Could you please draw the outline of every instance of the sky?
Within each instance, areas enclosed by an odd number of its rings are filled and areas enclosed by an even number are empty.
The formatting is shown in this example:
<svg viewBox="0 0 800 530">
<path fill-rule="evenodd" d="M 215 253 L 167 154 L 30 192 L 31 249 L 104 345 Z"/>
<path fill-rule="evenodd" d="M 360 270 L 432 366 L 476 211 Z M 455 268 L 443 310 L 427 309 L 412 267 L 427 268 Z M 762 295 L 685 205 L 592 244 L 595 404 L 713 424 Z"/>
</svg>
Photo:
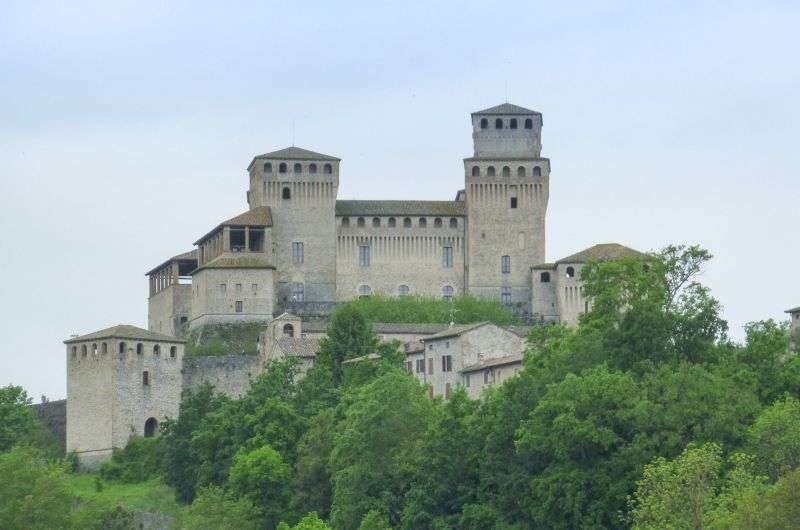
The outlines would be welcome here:
<svg viewBox="0 0 800 530">
<path fill-rule="evenodd" d="M 0 304 L 0 385 L 20 384 L 34 397 L 63 398 L 66 394 L 64 339 L 123 322 L 146 327 L 148 286 L 144 273 L 170 256 L 191 249 L 191 243 L 222 220 L 246 210 L 247 167 L 253 156 L 293 144 L 342 158 L 339 198 L 451 200 L 463 184 L 463 158 L 472 155 L 469 113 L 507 101 L 543 112 L 543 153 L 552 163 L 546 255 L 552 261 L 599 242 L 617 242 L 648 252 L 672 243 L 701 244 L 715 255 L 701 277 L 721 302 L 733 339 L 742 340 L 745 323 L 768 318 L 786 320 L 785 309 L 800 305 L 800 285 L 792 264 L 800 261 L 796 232 L 800 187 L 800 60 L 800 5 L 796 2 L 352 2 L 4 1 L 0 5 Z"/>
</svg>

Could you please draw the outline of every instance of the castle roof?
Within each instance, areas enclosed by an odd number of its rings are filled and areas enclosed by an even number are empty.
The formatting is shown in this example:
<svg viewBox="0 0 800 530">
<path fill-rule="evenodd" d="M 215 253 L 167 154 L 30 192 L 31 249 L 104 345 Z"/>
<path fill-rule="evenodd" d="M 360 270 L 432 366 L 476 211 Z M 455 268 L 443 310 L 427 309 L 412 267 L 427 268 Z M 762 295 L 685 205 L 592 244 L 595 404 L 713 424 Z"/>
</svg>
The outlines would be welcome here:
<svg viewBox="0 0 800 530">
<path fill-rule="evenodd" d="M 102 330 L 72 338 L 64 341 L 65 344 L 95 340 L 108 339 L 112 338 L 117 339 L 142 340 L 164 342 L 185 343 L 185 341 L 169 335 L 153 332 L 145 329 L 130 325 L 119 324 Z"/>
<path fill-rule="evenodd" d="M 274 269 L 275 267 L 267 257 L 263 255 L 236 255 L 232 256 L 223 254 L 202 265 L 195 270 L 192 274 L 204 269 Z"/>
<path fill-rule="evenodd" d="M 617 243 L 604 243 L 595 245 L 586 249 L 556 261 L 556 264 L 567 263 L 583 263 L 592 260 L 611 260 L 623 258 L 635 258 L 644 259 L 649 256 L 633 249 Z"/>
<path fill-rule="evenodd" d="M 284 336 L 277 339 L 277 349 L 281 351 L 284 355 L 288 356 L 304 358 L 314 358 L 319 350 L 320 339 L 304 337 L 288 337 Z"/>
<path fill-rule="evenodd" d="M 444 330 L 427 337 L 423 337 L 421 340 L 425 342 L 433 340 L 438 340 L 444 338 L 459 336 L 469 331 L 482 327 L 492 323 L 485 321 L 466 325 L 457 325 L 449 326 Z"/>
<path fill-rule="evenodd" d="M 272 218 L 271 211 L 268 206 L 258 206 L 234 217 L 222 222 L 195 242 L 194 244 L 197 245 L 203 242 L 225 226 L 244 226 L 267 227 L 271 227 L 273 223 Z"/>
<path fill-rule="evenodd" d="M 473 112 L 472 115 L 539 115 L 542 113 L 509 103 L 508 102 L 479 111 Z"/>
<path fill-rule="evenodd" d="M 377 334 L 412 334 L 429 335 L 440 332 L 448 328 L 448 324 L 432 323 L 372 323 L 373 329 Z M 326 332 L 328 323 L 327 321 L 316 320 L 303 323 L 303 330 L 307 332 L 315 332 L 319 333 Z"/>
<path fill-rule="evenodd" d="M 197 261 L 197 248 L 192 250 L 184 253 L 179 254 L 168 259 L 145 273 L 146 276 L 151 274 L 173 262 L 178 261 Z"/>
<path fill-rule="evenodd" d="M 461 216 L 465 216 L 465 203 L 461 201 L 430 201 L 378 200 L 337 200 L 335 210 L 336 216 L 367 216 L 372 215 L 381 216 L 390 215 Z"/>
<path fill-rule="evenodd" d="M 521 362 L 522 362 L 524 356 L 523 352 L 506 356 L 485 359 L 477 363 L 462 368 L 461 373 L 472 372 L 490 367 L 499 366 Z"/>
<path fill-rule="evenodd" d="M 796 307 L 786 310 L 785 313 L 787 313 L 791 314 L 800 312 L 800 306 Z"/>
<path fill-rule="evenodd" d="M 339 158 L 293 146 L 255 156 L 248 166 L 248 171 L 252 166 L 256 160 L 263 159 L 294 160 L 336 161 L 340 161 Z"/>
</svg>

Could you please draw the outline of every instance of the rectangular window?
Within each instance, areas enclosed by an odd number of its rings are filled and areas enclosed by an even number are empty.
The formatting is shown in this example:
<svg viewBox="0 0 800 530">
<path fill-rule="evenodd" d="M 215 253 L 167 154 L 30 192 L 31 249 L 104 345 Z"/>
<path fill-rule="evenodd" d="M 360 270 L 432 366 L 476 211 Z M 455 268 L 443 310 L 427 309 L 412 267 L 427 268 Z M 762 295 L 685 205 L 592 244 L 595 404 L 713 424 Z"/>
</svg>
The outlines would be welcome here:
<svg viewBox="0 0 800 530">
<path fill-rule="evenodd" d="M 510 273 L 511 271 L 511 260 L 510 256 L 506 255 L 502 256 L 501 257 L 501 273 L 506 274 Z"/>
<path fill-rule="evenodd" d="M 488 369 L 484 371 L 484 384 L 488 384 L 489 382 L 489 371 Z"/>
<path fill-rule="evenodd" d="M 416 362 L 416 372 L 419 373 L 424 373 L 425 371 L 425 360 L 423 359 L 418 359 Z"/>
<path fill-rule="evenodd" d="M 241 301 L 236 301 L 235 304 L 235 311 L 238 313 L 242 313 L 243 311 L 243 302 Z"/>
<path fill-rule="evenodd" d="M 304 243 L 300 242 L 292 242 L 292 259 L 294 265 L 300 265 L 304 263 Z"/>
<path fill-rule="evenodd" d="M 147 371 L 143 371 L 142 374 L 142 382 L 143 386 L 149 386 L 149 372 Z"/>
<path fill-rule="evenodd" d="M 253 294 L 257 294 L 258 290 L 258 284 L 253 283 L 251 287 L 252 289 Z"/>
<path fill-rule="evenodd" d="M 304 283 L 295 282 L 291 284 L 291 296 L 293 302 L 304 302 Z"/>
<path fill-rule="evenodd" d="M 406 368 L 409 374 L 413 372 L 413 366 L 412 361 L 407 361 L 406 364 Z"/>
<path fill-rule="evenodd" d="M 517 198 L 515 197 L 511 197 L 510 200 L 510 208 L 515 209 L 517 208 L 517 203 L 518 205 Z"/>
<path fill-rule="evenodd" d="M 236 291 L 237 293 L 241 293 L 242 291 L 242 284 L 236 284 Z"/>
<path fill-rule="evenodd" d="M 452 371 L 452 356 L 450 355 L 445 355 L 443 356 L 442 357 L 442 372 L 448 372 Z"/>
<path fill-rule="evenodd" d="M 253 252 L 262 252 L 264 245 L 264 234 L 263 230 L 255 229 L 250 229 L 249 234 L 249 250 Z"/>
<path fill-rule="evenodd" d="M 444 246 L 443 248 L 442 261 L 443 267 L 448 268 L 453 268 L 453 246 Z"/>
<path fill-rule="evenodd" d="M 466 374 L 465 377 L 465 387 L 468 388 L 470 387 L 470 374 Z"/>
<path fill-rule="evenodd" d="M 361 245 L 363 246 L 359 246 L 359 262 L 360 266 L 365 267 L 370 266 L 370 247 L 365 245 Z"/>
<path fill-rule="evenodd" d="M 220 290 L 221 294 L 225 294 L 227 289 L 227 288 L 226 284 L 220 284 Z"/>
<path fill-rule="evenodd" d="M 434 373 L 434 361 L 432 358 L 428 360 L 428 374 L 431 375 Z"/>
<path fill-rule="evenodd" d="M 502 287 L 501 290 L 501 303 L 505 305 L 510 305 L 512 302 L 512 294 L 511 287 Z"/>
</svg>

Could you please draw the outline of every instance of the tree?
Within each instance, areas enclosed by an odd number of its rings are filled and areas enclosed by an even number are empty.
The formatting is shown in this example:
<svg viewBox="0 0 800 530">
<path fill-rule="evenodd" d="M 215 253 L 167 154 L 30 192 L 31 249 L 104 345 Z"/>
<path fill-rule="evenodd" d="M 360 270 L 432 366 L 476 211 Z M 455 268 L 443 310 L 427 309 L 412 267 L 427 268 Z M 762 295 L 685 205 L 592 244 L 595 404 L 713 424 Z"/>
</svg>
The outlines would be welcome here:
<svg viewBox="0 0 800 530">
<path fill-rule="evenodd" d="M 746 337 L 745 345 L 734 350 L 734 365 L 728 368 L 735 377 L 751 380 L 754 388 L 764 402 L 771 402 L 786 391 L 791 389 L 782 387 L 781 383 L 786 381 L 785 371 L 795 357 L 789 354 L 789 337 L 786 323 L 777 323 L 771 319 L 768 320 L 748 323 L 745 327 Z"/>
<path fill-rule="evenodd" d="M 234 458 L 230 473 L 229 483 L 231 491 L 241 498 L 247 498 L 262 515 L 268 528 L 274 528 L 285 515 L 288 493 L 288 485 L 290 477 L 290 468 L 283 460 L 278 452 L 268 445 L 264 445 L 251 451 L 240 450 Z"/>
<path fill-rule="evenodd" d="M 316 513 L 312 512 L 307 515 L 297 523 L 297 525 L 291 527 L 285 523 L 281 523 L 276 530 L 330 530 L 330 528 Z"/>
<path fill-rule="evenodd" d="M 334 386 L 339 386 L 342 381 L 342 369 L 341 364 L 344 360 L 373 353 L 378 349 L 379 341 L 367 319 L 349 303 L 333 312 L 327 330 L 327 336 L 321 340 L 316 362 L 328 368 L 331 372 Z"/>
<path fill-rule="evenodd" d="M 230 530 L 256 530 L 262 528 L 260 514 L 249 500 L 245 498 L 236 499 L 221 488 L 214 485 L 198 490 L 198 495 L 188 509 L 186 515 L 183 519 L 183 525 L 188 530 L 207 530 L 211 529 Z"/>
<path fill-rule="evenodd" d="M 329 517 L 332 499 L 330 459 L 333 448 L 336 419 L 335 410 L 327 409 L 319 413 L 309 421 L 309 428 L 298 441 L 298 456 L 292 490 L 293 494 L 292 507 L 296 513 L 305 513 L 312 512 L 319 513 L 324 518 Z"/>
<path fill-rule="evenodd" d="M 747 432 L 748 446 L 749 452 L 754 455 L 761 471 L 773 481 L 788 472 L 800 466 L 800 400 L 787 396 L 764 409 Z"/>
<path fill-rule="evenodd" d="M 0 388 L 0 452 L 8 450 L 15 444 L 34 441 L 41 426 L 31 405 L 32 401 L 22 387 L 10 385 Z"/>
<path fill-rule="evenodd" d="M 718 528 L 728 528 L 736 530 L 782 530 L 792 528 L 800 528 L 800 470 L 795 470 L 780 479 L 774 486 L 767 488 L 752 488 L 747 490 L 747 494 L 740 499 L 726 525 Z"/>
</svg>

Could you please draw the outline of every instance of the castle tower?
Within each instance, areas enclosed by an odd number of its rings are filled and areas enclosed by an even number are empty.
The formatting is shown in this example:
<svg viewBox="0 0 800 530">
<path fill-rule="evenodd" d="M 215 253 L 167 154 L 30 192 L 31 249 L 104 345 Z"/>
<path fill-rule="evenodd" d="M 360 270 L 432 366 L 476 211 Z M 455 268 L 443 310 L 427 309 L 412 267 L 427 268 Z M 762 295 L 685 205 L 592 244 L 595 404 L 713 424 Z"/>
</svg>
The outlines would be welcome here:
<svg viewBox="0 0 800 530">
<path fill-rule="evenodd" d="M 545 260 L 545 217 L 549 194 L 550 161 L 541 157 L 541 139 L 542 117 L 541 113 L 506 103 L 472 114 L 474 156 L 464 159 L 467 218 L 466 269 L 465 273 L 468 292 L 480 297 L 497 299 L 519 311 L 530 313 L 531 278 L 530 267 Z"/>
<path fill-rule="evenodd" d="M 336 291 L 336 239 L 335 208 L 338 189 L 340 159 L 295 147 L 291 147 L 255 157 L 248 167 L 251 182 L 247 200 L 251 209 L 266 205 L 272 212 L 274 257 L 276 270 L 275 285 L 276 312 L 288 310 L 297 315 L 317 314 L 335 301 Z"/>
</svg>

